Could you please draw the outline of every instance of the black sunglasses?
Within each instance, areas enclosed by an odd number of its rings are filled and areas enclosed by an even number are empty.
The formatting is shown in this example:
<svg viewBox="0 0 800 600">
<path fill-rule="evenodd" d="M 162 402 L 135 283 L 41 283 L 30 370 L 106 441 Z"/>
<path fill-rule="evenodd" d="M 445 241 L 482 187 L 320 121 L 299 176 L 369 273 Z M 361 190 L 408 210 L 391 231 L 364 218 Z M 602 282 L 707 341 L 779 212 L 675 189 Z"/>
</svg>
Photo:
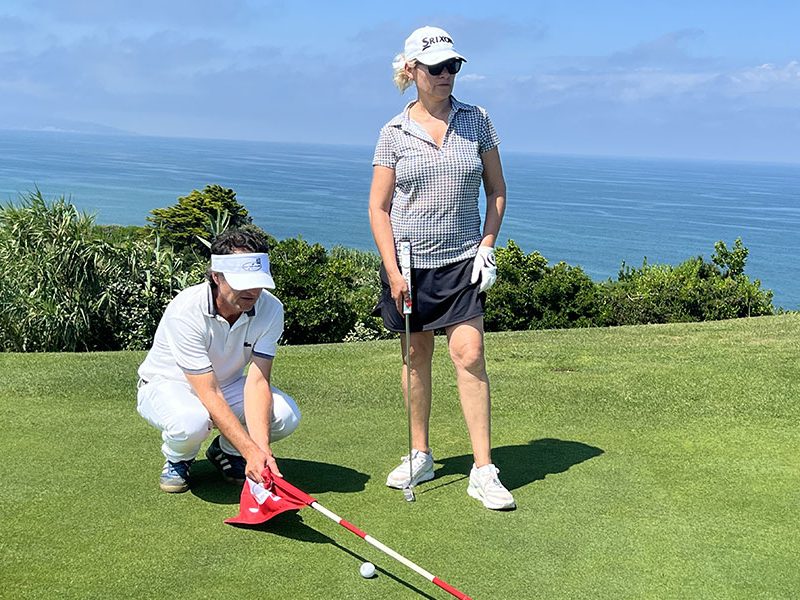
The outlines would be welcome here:
<svg viewBox="0 0 800 600">
<path fill-rule="evenodd" d="M 459 72 L 462 62 L 460 59 L 453 58 L 446 61 L 433 65 L 423 65 L 421 62 L 420 65 L 425 67 L 432 77 L 440 75 L 445 68 L 446 68 L 449 73 L 453 75 Z"/>
</svg>

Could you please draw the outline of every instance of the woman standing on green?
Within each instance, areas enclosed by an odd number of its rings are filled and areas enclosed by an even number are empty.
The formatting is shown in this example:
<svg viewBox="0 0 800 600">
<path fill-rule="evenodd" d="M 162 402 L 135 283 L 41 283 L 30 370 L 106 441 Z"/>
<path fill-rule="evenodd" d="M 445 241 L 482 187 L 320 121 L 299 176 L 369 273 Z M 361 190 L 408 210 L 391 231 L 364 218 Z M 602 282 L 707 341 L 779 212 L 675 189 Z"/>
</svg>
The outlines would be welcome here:
<svg viewBox="0 0 800 600">
<path fill-rule="evenodd" d="M 414 83 L 418 97 L 381 129 L 373 162 L 374 169 L 369 206 L 372 232 L 382 259 L 380 274 L 384 290 L 378 307 L 387 329 L 400 333 L 403 357 L 408 343 L 411 357 L 411 452 L 387 477 L 387 486 L 401 489 L 434 478 L 433 458 L 429 444 L 429 421 L 431 406 L 431 366 L 436 328 L 446 330 L 449 352 L 454 364 L 459 395 L 475 458 L 466 492 L 492 510 L 515 508 L 513 496 L 501 483 L 491 457 L 490 392 L 484 357 L 484 293 L 496 280 L 494 248 L 505 208 L 506 190 L 498 148 L 499 140 L 485 109 L 457 101 L 452 95 L 456 75 L 466 59 L 454 50 L 451 36 L 437 27 L 423 27 L 414 31 L 405 42 L 405 51 L 394 60 L 395 84 L 403 91 Z M 399 241 L 410 240 L 412 248 L 411 274 L 413 303 L 410 340 L 406 340 L 402 306 L 409 291 L 397 263 Z M 487 196 L 486 217 L 482 229 L 478 203 L 481 182 Z M 407 399 L 409 385 L 404 370 L 402 383 Z M 409 483 L 409 460 L 413 474 Z"/>
</svg>

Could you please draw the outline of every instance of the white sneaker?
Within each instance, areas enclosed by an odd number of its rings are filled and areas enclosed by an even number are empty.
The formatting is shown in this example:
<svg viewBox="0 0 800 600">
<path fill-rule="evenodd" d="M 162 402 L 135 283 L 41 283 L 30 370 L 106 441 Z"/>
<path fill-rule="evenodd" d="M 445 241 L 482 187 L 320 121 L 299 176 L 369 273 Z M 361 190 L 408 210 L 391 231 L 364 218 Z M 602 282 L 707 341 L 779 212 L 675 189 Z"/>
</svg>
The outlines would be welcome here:
<svg viewBox="0 0 800 600">
<path fill-rule="evenodd" d="M 494 464 L 489 464 L 482 467 L 478 468 L 473 464 L 470 474 L 467 492 L 470 496 L 481 501 L 486 508 L 494 510 L 498 510 L 511 509 L 516 507 L 514 499 L 510 492 L 503 486 L 498 477 L 499 469 L 496 468 Z"/>
<path fill-rule="evenodd" d="M 411 463 L 413 470 L 413 485 L 433 479 L 434 475 L 434 466 L 432 453 L 427 453 L 417 450 L 413 450 Z M 387 478 L 386 485 L 393 488 L 403 489 L 409 486 L 409 455 L 402 456 L 402 463 L 390 473 Z"/>
</svg>

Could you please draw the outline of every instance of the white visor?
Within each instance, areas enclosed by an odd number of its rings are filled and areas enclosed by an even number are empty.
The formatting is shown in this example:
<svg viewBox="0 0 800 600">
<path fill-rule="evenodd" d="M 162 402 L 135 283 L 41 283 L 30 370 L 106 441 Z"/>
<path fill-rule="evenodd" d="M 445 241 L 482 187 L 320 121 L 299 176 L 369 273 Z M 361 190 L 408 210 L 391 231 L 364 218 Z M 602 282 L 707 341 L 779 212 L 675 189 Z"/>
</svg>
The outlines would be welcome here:
<svg viewBox="0 0 800 600">
<path fill-rule="evenodd" d="M 275 288 L 275 284 L 271 275 L 269 259 L 267 253 L 237 253 L 224 255 L 211 255 L 211 271 L 223 273 L 228 284 L 236 291 L 259 288 Z"/>
</svg>

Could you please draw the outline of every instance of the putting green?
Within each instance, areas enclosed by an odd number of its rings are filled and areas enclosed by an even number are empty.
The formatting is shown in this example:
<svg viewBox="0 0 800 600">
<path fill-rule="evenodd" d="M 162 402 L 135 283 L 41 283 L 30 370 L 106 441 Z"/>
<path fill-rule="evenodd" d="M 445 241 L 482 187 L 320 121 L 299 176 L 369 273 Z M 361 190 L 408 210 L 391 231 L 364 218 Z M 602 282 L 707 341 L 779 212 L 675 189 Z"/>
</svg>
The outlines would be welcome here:
<svg viewBox="0 0 800 600">
<path fill-rule="evenodd" d="M 520 507 L 514 512 L 492 513 L 465 494 L 470 451 L 444 343 L 437 338 L 432 436 L 437 478 L 417 487 L 417 503 L 404 503 L 402 492 L 384 487 L 385 475 L 406 451 L 406 424 L 400 401 L 400 349 L 397 341 L 281 348 L 274 367 L 275 383 L 296 397 L 305 417 L 297 433 L 274 447 L 286 478 L 344 518 L 474 598 L 793 598 L 800 588 L 797 565 L 800 464 L 800 315 L 712 323 L 493 334 L 486 337 L 493 396 L 494 459 Z M 221 522 L 236 513 L 240 490 L 223 483 L 204 458 L 195 463 L 193 490 L 180 496 L 159 493 L 160 438 L 135 412 L 135 371 L 143 353 L 0 354 L 0 425 L 4 447 L 0 516 L 0 595 L 10 598 L 338 598 L 447 598 L 451 596 L 311 509 L 283 515 L 259 530 L 235 528 Z M 358 568 L 366 560 L 377 565 L 377 577 L 362 579 Z"/>
</svg>

